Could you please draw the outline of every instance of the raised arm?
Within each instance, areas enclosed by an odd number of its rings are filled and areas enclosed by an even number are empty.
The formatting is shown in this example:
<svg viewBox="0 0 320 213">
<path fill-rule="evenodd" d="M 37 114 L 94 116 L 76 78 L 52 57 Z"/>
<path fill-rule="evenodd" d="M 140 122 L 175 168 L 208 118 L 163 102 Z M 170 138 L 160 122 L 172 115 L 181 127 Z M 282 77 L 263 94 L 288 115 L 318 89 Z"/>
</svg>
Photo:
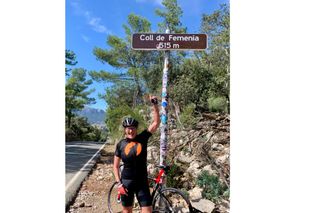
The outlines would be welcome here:
<svg viewBox="0 0 320 213">
<path fill-rule="evenodd" d="M 149 127 L 148 126 L 148 131 L 151 133 L 157 132 L 156 131 L 160 124 L 160 118 L 158 105 L 158 101 L 156 97 L 155 96 L 151 96 L 149 97 L 152 104 L 153 112 L 153 121 Z"/>
</svg>

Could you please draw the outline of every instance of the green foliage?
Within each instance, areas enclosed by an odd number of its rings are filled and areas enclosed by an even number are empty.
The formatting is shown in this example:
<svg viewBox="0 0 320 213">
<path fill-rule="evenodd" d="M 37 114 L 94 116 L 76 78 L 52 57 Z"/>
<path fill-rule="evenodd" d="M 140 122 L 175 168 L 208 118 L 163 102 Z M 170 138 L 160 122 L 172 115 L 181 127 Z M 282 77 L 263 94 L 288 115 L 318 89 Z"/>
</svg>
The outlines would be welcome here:
<svg viewBox="0 0 320 213">
<path fill-rule="evenodd" d="M 222 112 L 227 113 L 228 111 L 228 103 L 226 98 L 224 97 L 212 97 L 208 99 L 208 107 L 211 112 Z"/>
<path fill-rule="evenodd" d="M 69 50 L 65 50 L 65 65 L 68 66 L 73 66 L 77 64 L 76 57 L 75 53 L 73 51 Z M 72 69 L 66 67 L 65 69 L 65 73 L 67 77 L 69 74 L 68 72 Z"/>
<path fill-rule="evenodd" d="M 134 86 L 135 86 L 133 82 L 122 82 L 117 84 L 116 84 L 106 90 L 106 94 L 105 99 L 108 104 L 109 108 L 113 109 L 114 108 L 125 106 L 133 106 L 134 98 L 134 91 L 135 93 Z"/>
<path fill-rule="evenodd" d="M 108 130 L 105 128 L 104 128 L 101 130 L 100 139 L 99 141 L 103 142 L 107 141 L 108 135 L 109 137 L 109 133 Z"/>
<path fill-rule="evenodd" d="M 163 19 L 161 23 L 158 24 L 159 30 L 158 28 L 158 32 L 164 33 L 168 27 L 170 31 L 170 33 L 185 33 L 187 32 L 187 28 L 182 26 L 180 19 L 182 16 L 183 12 L 180 6 L 178 5 L 177 0 L 163 0 L 162 3 L 164 7 L 163 9 L 156 9 L 155 13 L 160 17 Z M 180 67 L 179 67 L 184 61 L 186 56 L 186 52 L 182 51 L 171 51 L 170 54 L 170 69 L 168 79 L 168 84 L 172 86 L 173 82 L 179 74 L 180 72 Z M 161 52 L 159 54 L 161 61 L 159 61 L 159 65 L 161 66 L 160 73 L 162 73 L 163 67 L 163 62 L 164 54 L 165 53 Z"/>
<path fill-rule="evenodd" d="M 210 81 L 213 77 L 212 73 L 202 65 L 201 61 L 194 59 L 188 59 L 183 62 L 185 63 L 180 66 L 180 74 L 173 83 L 173 88 L 170 94 L 174 101 L 178 102 L 181 106 L 185 106 L 191 103 L 195 103 L 197 108 L 205 108 L 210 89 L 209 85 Z"/>
<path fill-rule="evenodd" d="M 180 172 L 178 165 L 174 164 L 172 164 L 170 170 L 167 174 L 166 179 L 166 183 L 167 187 L 169 187 L 178 188 L 179 182 L 176 178 L 180 176 L 178 175 Z"/>
<path fill-rule="evenodd" d="M 98 71 L 90 71 L 89 74 L 93 80 L 97 81 L 98 82 L 110 82 L 117 83 L 126 80 L 131 80 L 133 79 L 129 77 L 125 74 L 121 73 L 120 74 L 107 72 L 102 70 Z"/>
<path fill-rule="evenodd" d="M 177 71 L 171 72 L 174 75 L 169 79 L 173 79 L 172 86 L 170 93 L 174 101 L 176 102 L 182 107 L 192 103 L 196 104 L 196 109 L 200 112 L 209 110 L 208 103 L 208 99 L 212 97 L 222 97 L 226 99 L 227 109 L 225 112 L 229 112 L 229 96 L 230 84 L 229 55 L 230 51 L 229 38 L 229 8 L 226 4 L 221 6 L 220 9 L 208 15 L 203 15 L 201 26 L 202 33 L 206 33 L 208 36 L 208 47 L 206 51 L 195 52 L 193 57 L 183 60 L 179 67 L 176 67 Z"/>
<path fill-rule="evenodd" d="M 209 175 L 208 171 L 203 171 L 198 177 L 196 181 L 197 185 L 198 185 L 202 188 L 203 188 L 202 196 L 205 198 L 210 200 L 214 202 L 220 197 L 224 195 L 225 196 L 229 195 L 228 194 L 228 188 L 225 186 L 220 182 L 218 177 L 214 175 Z"/>
<path fill-rule="evenodd" d="M 202 32 L 208 34 L 208 47 L 207 51 L 198 53 L 198 56 L 202 58 L 204 65 L 212 74 L 212 78 L 208 81 L 210 89 L 209 92 L 215 96 L 221 96 L 226 97 L 229 101 L 230 81 L 230 20 L 230 16 L 229 7 L 226 3 L 220 6 L 220 9 L 211 14 L 207 15 L 203 15 L 202 20 L 201 28 Z"/>
<path fill-rule="evenodd" d="M 229 37 L 230 31 L 229 20 L 229 5 L 221 5 L 220 9 L 210 14 L 203 14 L 201 21 L 201 33 L 206 33 L 209 39 L 208 43 L 208 47 L 206 51 L 196 51 L 186 57 L 186 53 L 182 51 L 172 51 L 170 54 L 170 67 L 168 79 L 169 91 L 170 98 L 176 103 L 181 110 L 180 119 L 184 127 L 193 127 L 198 121 L 195 117 L 195 113 L 211 110 L 222 110 L 229 113 L 229 58 L 230 52 Z M 127 21 L 123 26 L 125 34 L 123 38 L 113 35 L 107 36 L 107 48 L 102 48 L 98 47 L 94 48 L 93 53 L 100 62 L 107 63 L 114 67 L 117 71 L 91 71 L 89 74 L 95 81 L 113 83 L 107 89 L 103 97 L 106 101 L 108 105 L 106 121 L 108 130 L 113 139 L 120 138 L 123 134 L 123 129 L 121 123 L 124 116 L 130 115 L 140 120 L 140 124 L 146 122 L 137 111 L 144 105 L 143 100 L 144 95 L 148 93 L 160 93 L 161 88 L 164 53 L 163 51 L 139 51 L 131 49 L 131 37 L 133 33 L 144 32 L 151 32 L 151 23 L 146 19 L 138 15 L 130 14 L 127 19 Z M 164 7 L 156 11 L 156 15 L 162 18 L 158 31 L 163 33 L 168 25 L 170 29 L 171 33 L 186 33 L 186 28 L 182 26 L 180 19 L 183 13 L 176 0 L 164 0 L 162 3 Z M 216 101 L 213 97 L 218 98 Z"/>
<path fill-rule="evenodd" d="M 65 131 L 66 137 L 66 141 L 77 141 L 75 140 L 84 141 L 100 141 L 101 137 L 101 130 L 94 126 L 90 125 L 86 117 L 73 117 L 71 121 L 71 127 L 66 129 L 66 133 Z"/>
<path fill-rule="evenodd" d="M 229 199 L 230 195 L 230 189 L 226 189 L 228 190 L 225 190 L 222 196 L 227 199 Z"/>
<path fill-rule="evenodd" d="M 171 166 L 170 171 L 167 173 L 166 178 L 166 185 L 167 187 L 171 187 L 181 189 L 184 194 L 188 197 L 189 196 L 188 192 L 184 189 L 181 180 L 180 182 L 180 177 L 183 176 L 184 172 L 185 172 L 182 167 L 177 164 L 173 163 Z"/>
<path fill-rule="evenodd" d="M 66 128 L 65 133 L 65 137 L 66 141 L 73 141 L 80 140 L 77 138 L 79 138 L 74 131 L 70 128 Z"/>
<path fill-rule="evenodd" d="M 154 67 L 154 63 L 157 62 L 156 58 L 160 55 L 154 51 L 136 51 L 131 48 L 131 37 L 132 33 L 143 32 L 151 32 L 151 23 L 146 19 L 140 16 L 131 13 L 128 17 L 128 25 L 123 26 L 127 37 L 123 39 L 113 35 L 107 36 L 107 43 L 110 48 L 104 49 L 96 47 L 93 52 L 97 59 L 103 63 L 107 63 L 116 68 L 127 69 L 127 72 L 124 74 L 115 74 L 107 71 L 105 75 L 100 70 L 100 73 L 94 72 L 90 73 L 94 78 L 96 80 L 109 81 L 117 83 L 122 83 L 118 81 L 128 80 L 134 84 L 131 89 L 133 93 L 133 99 L 132 106 L 134 107 L 142 102 L 143 93 L 145 89 L 144 86 L 147 82 L 154 82 L 149 79 L 155 76 L 150 73 L 151 67 Z"/>
<path fill-rule="evenodd" d="M 86 77 L 86 70 L 85 70 L 81 68 L 75 68 L 77 69 L 73 69 L 71 75 L 67 80 L 65 87 L 65 101 L 66 107 L 65 107 L 67 119 L 66 121 L 68 129 L 69 127 L 70 129 L 71 122 L 71 118 L 74 117 L 76 112 L 84 108 L 84 106 L 90 104 L 95 103 L 95 99 L 88 96 L 94 91 L 94 89 L 88 90 L 88 86 L 92 84 L 92 80 L 87 80 Z"/>
<path fill-rule="evenodd" d="M 182 9 L 178 6 L 177 1 L 178 0 L 163 0 L 162 2 L 163 6 L 164 4 L 165 10 L 162 10 L 158 9 L 155 11 L 157 15 L 163 18 L 164 19 L 163 22 L 158 24 L 160 31 L 160 32 L 164 32 L 167 26 L 168 26 L 172 34 L 173 33 L 186 33 L 186 28 L 181 27 L 182 25 L 182 23 L 180 21 L 180 17 L 181 17 L 183 13 Z"/>
<path fill-rule="evenodd" d="M 195 116 L 195 111 L 196 105 L 192 103 L 189 103 L 183 110 L 183 111 L 180 115 L 180 120 L 183 126 L 186 127 L 194 127 L 194 126 L 198 121 L 198 120 Z"/>
</svg>

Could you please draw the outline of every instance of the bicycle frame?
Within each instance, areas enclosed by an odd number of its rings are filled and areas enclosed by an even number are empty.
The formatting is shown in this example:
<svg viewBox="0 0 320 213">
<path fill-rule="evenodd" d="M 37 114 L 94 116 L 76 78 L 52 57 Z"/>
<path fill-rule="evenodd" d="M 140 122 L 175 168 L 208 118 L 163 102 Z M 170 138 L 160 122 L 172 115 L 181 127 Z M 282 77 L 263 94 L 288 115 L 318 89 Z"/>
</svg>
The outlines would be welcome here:
<svg viewBox="0 0 320 213">
<path fill-rule="evenodd" d="M 152 193 L 151 196 L 153 200 L 154 197 L 156 192 L 158 191 L 158 192 L 162 189 L 164 176 L 166 172 L 166 169 L 168 172 L 169 168 L 170 167 L 163 167 L 165 168 L 161 168 L 156 178 L 152 178 L 148 177 L 148 179 L 150 179 L 155 182 L 155 187 L 154 185 Z"/>
<path fill-rule="evenodd" d="M 153 190 L 151 195 L 152 199 L 153 199 L 157 191 L 159 193 L 161 191 L 163 184 L 163 180 L 165 176 L 165 175 L 170 169 L 170 167 L 168 166 L 159 166 L 160 169 L 158 174 L 156 178 L 148 177 L 148 179 L 153 181 L 155 183 L 155 187 L 154 185 Z M 117 202 L 120 203 L 121 201 L 121 196 L 119 192 L 117 195 Z M 122 164 L 118 167 L 122 167 L 124 165 Z"/>
<path fill-rule="evenodd" d="M 176 207 L 181 208 L 180 206 L 176 206 L 174 200 L 170 200 L 170 195 L 168 198 L 168 193 L 173 196 L 177 196 L 188 206 L 184 206 L 190 211 L 188 212 L 194 212 L 194 209 L 191 204 L 187 197 L 185 197 L 181 191 L 177 189 L 164 186 L 164 179 L 170 168 L 169 166 L 156 166 L 160 169 L 156 177 L 148 177 L 148 180 L 150 180 L 149 184 L 148 183 L 149 187 L 153 190 L 151 194 L 152 200 L 152 205 L 153 209 L 155 206 L 155 211 L 153 212 L 176 212 Z M 110 212 L 114 212 L 111 210 L 110 199 L 111 192 L 116 186 L 117 182 L 115 182 L 113 186 L 110 189 L 108 196 L 108 207 Z M 116 195 L 116 200 L 118 204 L 121 202 L 121 197 L 119 193 L 119 191 Z M 150 183 L 153 183 L 151 187 Z"/>
</svg>

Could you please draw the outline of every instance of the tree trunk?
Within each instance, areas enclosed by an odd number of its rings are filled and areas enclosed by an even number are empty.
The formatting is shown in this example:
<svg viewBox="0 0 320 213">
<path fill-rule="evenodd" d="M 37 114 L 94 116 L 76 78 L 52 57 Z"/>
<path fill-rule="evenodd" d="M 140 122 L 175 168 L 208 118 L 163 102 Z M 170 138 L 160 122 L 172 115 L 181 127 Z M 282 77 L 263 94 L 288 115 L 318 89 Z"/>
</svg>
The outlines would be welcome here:
<svg viewBox="0 0 320 213">
<path fill-rule="evenodd" d="M 71 126 L 71 122 L 72 114 L 71 113 L 67 113 L 67 127 L 70 128 Z"/>
<path fill-rule="evenodd" d="M 134 75 L 134 81 L 136 85 L 136 92 L 134 93 L 133 102 L 133 107 L 137 106 L 137 104 L 142 103 L 142 97 L 141 86 L 140 86 L 138 77 L 136 73 L 136 72 L 135 70 L 133 77 Z"/>
</svg>

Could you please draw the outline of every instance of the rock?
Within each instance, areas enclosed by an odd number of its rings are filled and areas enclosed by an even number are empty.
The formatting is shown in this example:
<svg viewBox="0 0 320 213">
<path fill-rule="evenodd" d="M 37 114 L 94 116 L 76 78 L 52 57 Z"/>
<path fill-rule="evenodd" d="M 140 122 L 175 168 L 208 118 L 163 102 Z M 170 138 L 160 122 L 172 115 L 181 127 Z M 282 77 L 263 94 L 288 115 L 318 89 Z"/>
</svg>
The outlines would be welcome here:
<svg viewBox="0 0 320 213">
<path fill-rule="evenodd" d="M 197 161 L 193 161 L 192 163 L 191 161 L 189 168 L 188 167 L 187 172 L 191 174 L 191 176 L 195 178 L 200 174 L 201 170 L 200 168 L 199 168 L 201 164 L 199 164 L 201 163 Z"/>
<path fill-rule="evenodd" d="M 217 172 L 211 168 L 211 165 L 206 165 L 206 166 L 202 168 L 201 172 L 204 171 L 208 171 L 209 175 L 217 175 Z"/>
<path fill-rule="evenodd" d="M 191 162 L 190 166 L 194 168 L 199 168 L 200 166 L 200 162 L 198 161 L 195 161 Z"/>
<path fill-rule="evenodd" d="M 217 143 L 213 143 L 211 147 L 211 150 L 215 150 L 218 146 L 219 145 L 221 145 Z"/>
<path fill-rule="evenodd" d="M 178 156 L 177 160 L 181 162 L 182 163 L 190 163 L 194 160 L 195 156 L 191 156 L 187 154 L 184 152 L 180 152 L 178 155 Z"/>
<path fill-rule="evenodd" d="M 218 135 L 213 135 L 210 140 L 210 142 L 215 142 L 216 144 L 219 140 L 219 139 Z"/>
<path fill-rule="evenodd" d="M 147 148 L 147 160 L 150 161 L 155 162 L 159 162 L 159 147 L 153 146 L 151 146 Z"/>
<path fill-rule="evenodd" d="M 170 136 L 174 139 L 175 138 L 182 138 L 188 135 L 189 133 L 185 131 L 177 131 L 179 132 L 175 132 Z"/>
<path fill-rule="evenodd" d="M 189 181 L 185 182 L 182 183 L 183 188 L 188 189 L 192 186 L 191 185 Z"/>
<path fill-rule="evenodd" d="M 220 205 L 221 205 L 226 208 L 229 209 L 230 205 L 228 200 L 222 199 L 221 198 Z"/>
<path fill-rule="evenodd" d="M 184 144 L 186 141 L 182 139 L 179 139 L 179 145 Z"/>
<path fill-rule="evenodd" d="M 196 209 L 206 212 L 211 212 L 228 213 L 230 208 L 229 203 L 228 194 L 218 198 L 216 202 L 213 203 L 201 197 L 202 189 L 195 184 L 198 176 L 202 171 L 206 171 L 210 174 L 218 176 L 220 181 L 230 183 L 230 165 L 229 161 L 230 155 L 230 149 L 229 118 L 223 114 L 215 113 L 207 113 L 197 122 L 196 128 L 185 130 L 169 128 L 168 151 L 167 149 L 168 163 L 172 160 L 179 168 L 179 174 L 173 178 L 178 180 L 179 188 L 185 188 L 189 193 L 190 199 Z M 107 196 L 109 187 L 114 181 L 112 164 L 115 147 L 120 140 L 116 138 L 113 142 L 109 139 L 113 145 L 108 145 L 108 150 L 98 163 L 97 166 L 84 182 L 82 187 L 77 195 L 77 199 L 70 208 L 69 213 L 74 213 L 82 211 L 89 212 L 107 212 L 107 207 L 105 197 Z M 147 168 L 149 173 L 154 173 L 158 170 L 155 166 L 159 164 L 159 148 L 160 134 L 156 133 L 148 145 L 148 166 Z M 137 204 L 134 204 L 133 212 L 140 212 Z M 143 113 L 148 113 L 148 110 Z"/>
<path fill-rule="evenodd" d="M 214 210 L 215 206 L 215 205 L 212 201 L 205 199 L 201 199 L 198 201 L 191 201 L 192 206 L 201 211 L 202 212 L 206 213 L 210 213 Z"/>
<path fill-rule="evenodd" d="M 202 198 L 202 191 L 204 190 L 199 187 L 197 186 L 191 190 L 188 191 L 190 200 L 194 200 L 192 201 L 198 200 Z"/>
<path fill-rule="evenodd" d="M 210 131 L 206 134 L 205 138 L 206 136 L 206 140 L 208 140 L 213 136 L 214 132 L 215 131 Z"/>
<path fill-rule="evenodd" d="M 227 160 L 229 156 L 228 154 L 224 154 L 226 155 L 219 156 L 216 160 L 216 161 L 218 164 L 222 164 L 226 163 Z"/>
<path fill-rule="evenodd" d="M 151 176 L 155 174 L 156 170 L 155 165 L 153 164 L 148 164 L 147 168 L 148 174 L 152 175 Z"/>
<path fill-rule="evenodd" d="M 107 170 L 107 172 L 105 176 L 106 178 L 110 178 L 113 177 L 113 172 L 110 168 L 110 170 Z"/>
</svg>

